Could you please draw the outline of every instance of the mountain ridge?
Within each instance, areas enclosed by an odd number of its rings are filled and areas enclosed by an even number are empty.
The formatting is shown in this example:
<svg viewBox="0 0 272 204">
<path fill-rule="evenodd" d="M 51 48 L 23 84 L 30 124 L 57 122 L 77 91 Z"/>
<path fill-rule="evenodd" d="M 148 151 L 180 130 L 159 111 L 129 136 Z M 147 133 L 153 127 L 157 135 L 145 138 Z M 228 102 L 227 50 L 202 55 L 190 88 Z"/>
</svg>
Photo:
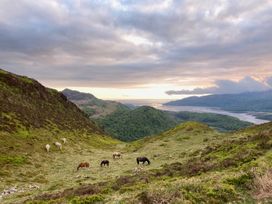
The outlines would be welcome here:
<svg viewBox="0 0 272 204">
<path fill-rule="evenodd" d="M 69 89 L 65 88 L 62 92 L 67 98 L 75 104 L 89 116 L 89 118 L 93 119 L 106 116 L 107 115 L 112 113 L 113 112 L 118 110 L 129 109 L 127 106 L 121 103 L 115 101 L 99 99 L 92 94 Z"/>
<path fill-rule="evenodd" d="M 222 108 L 223 110 L 243 112 L 247 111 L 266 112 L 272 112 L 272 102 L 271 104 L 272 96 L 272 89 L 267 91 L 259 92 L 249 92 L 237 94 L 217 94 L 205 96 L 194 96 L 166 103 L 163 105 L 176 106 L 196 106 L 215 107 Z"/>
</svg>

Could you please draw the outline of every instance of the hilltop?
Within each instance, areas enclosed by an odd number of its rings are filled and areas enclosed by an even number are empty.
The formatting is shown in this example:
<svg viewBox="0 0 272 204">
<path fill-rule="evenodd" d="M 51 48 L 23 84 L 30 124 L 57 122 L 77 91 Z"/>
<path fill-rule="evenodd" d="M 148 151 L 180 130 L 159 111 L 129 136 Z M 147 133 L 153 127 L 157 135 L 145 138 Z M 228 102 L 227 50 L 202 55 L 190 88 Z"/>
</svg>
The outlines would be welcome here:
<svg viewBox="0 0 272 204">
<path fill-rule="evenodd" d="M 62 92 L 68 99 L 69 100 L 75 104 L 82 110 L 91 118 L 96 118 L 103 117 L 112 113 L 116 111 L 122 110 L 126 110 L 130 109 L 127 106 L 115 101 L 103 100 L 97 98 L 93 95 L 89 93 L 85 93 L 73 90 L 68 89 L 64 89 Z"/>
<path fill-rule="evenodd" d="M 165 113 L 152 107 L 147 106 L 143 106 L 132 110 L 124 110 L 116 111 L 104 117 L 97 120 L 98 124 L 108 133 L 117 138 L 124 141 L 129 141 L 138 139 L 143 137 L 160 133 L 177 125 L 177 121 L 172 116 Z"/>
</svg>

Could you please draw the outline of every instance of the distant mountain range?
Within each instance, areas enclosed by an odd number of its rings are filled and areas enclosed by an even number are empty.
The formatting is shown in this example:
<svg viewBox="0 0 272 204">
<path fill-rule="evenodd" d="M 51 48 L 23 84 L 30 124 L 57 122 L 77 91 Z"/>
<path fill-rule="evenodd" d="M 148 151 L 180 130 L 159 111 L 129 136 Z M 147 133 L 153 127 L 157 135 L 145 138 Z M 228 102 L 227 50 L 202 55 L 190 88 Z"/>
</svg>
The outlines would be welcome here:
<svg viewBox="0 0 272 204">
<path fill-rule="evenodd" d="M 206 113 L 180 112 L 171 112 L 159 110 L 149 106 L 142 106 L 138 107 L 134 106 L 128 106 L 118 102 L 112 101 L 108 101 L 96 98 L 94 95 L 68 89 L 64 89 L 62 92 L 68 99 L 74 103 L 90 117 L 90 119 L 95 121 L 106 133 L 118 139 L 125 141 L 130 141 L 139 139 L 148 136 L 158 134 L 175 126 L 180 123 L 191 121 L 203 122 L 211 127 L 221 131 L 232 131 L 250 126 L 252 123 L 245 122 L 233 117 L 218 114 Z"/>
<path fill-rule="evenodd" d="M 272 112 L 272 90 L 261 92 L 252 92 L 237 94 L 223 94 L 211 95 L 199 97 L 193 96 L 195 97 L 190 97 L 179 100 L 169 102 L 164 104 L 170 106 L 194 106 L 215 107 L 220 108 L 224 110 L 230 111 L 241 112 L 248 112 L 252 111 L 259 112 Z"/>
<path fill-rule="evenodd" d="M 68 89 L 64 89 L 62 92 L 68 99 L 74 103 L 82 110 L 91 118 L 96 118 L 103 117 L 112 113 L 119 110 L 127 110 L 130 108 L 129 107 L 125 105 L 115 101 L 103 100 L 97 98 L 93 95 L 89 93 L 85 93 L 73 90 Z"/>
</svg>

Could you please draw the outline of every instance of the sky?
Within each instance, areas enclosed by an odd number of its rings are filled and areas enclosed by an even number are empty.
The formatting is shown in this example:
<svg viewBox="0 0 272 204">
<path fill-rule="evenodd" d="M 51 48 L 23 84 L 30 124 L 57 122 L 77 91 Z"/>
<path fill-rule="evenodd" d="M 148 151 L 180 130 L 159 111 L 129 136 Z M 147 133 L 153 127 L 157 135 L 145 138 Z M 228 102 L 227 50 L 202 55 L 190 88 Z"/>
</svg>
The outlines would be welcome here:
<svg viewBox="0 0 272 204">
<path fill-rule="evenodd" d="M 22 0 L 18 1 L 6 0 L 0 0 L 0 67 L 11 72 L 28 76 L 36 79 L 46 86 L 60 90 L 68 88 L 92 93 L 101 99 L 175 99 L 193 95 L 231 93 L 237 93 L 249 91 L 262 91 L 272 89 L 272 0 L 266 0 L 133 0 Z"/>
</svg>

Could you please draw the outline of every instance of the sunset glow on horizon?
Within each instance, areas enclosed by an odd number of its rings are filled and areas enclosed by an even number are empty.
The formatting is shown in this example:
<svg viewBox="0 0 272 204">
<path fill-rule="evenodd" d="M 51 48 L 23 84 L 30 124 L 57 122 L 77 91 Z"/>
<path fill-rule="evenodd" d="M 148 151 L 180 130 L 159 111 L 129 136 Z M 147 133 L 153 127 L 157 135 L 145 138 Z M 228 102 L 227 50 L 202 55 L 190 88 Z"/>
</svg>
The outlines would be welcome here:
<svg viewBox="0 0 272 204">
<path fill-rule="evenodd" d="M 125 0 L 104 1 L 72 0 L 39 0 L 17 1 L 16 6 L 10 1 L 0 1 L 1 10 L 0 15 L 0 49 L 1 68 L 8 71 L 36 79 L 47 86 L 59 90 L 69 88 L 94 94 L 99 98 L 106 99 L 175 99 L 193 95 L 236 93 L 268 90 L 272 88 L 272 25 L 272 2 L 268 0 L 255 1 L 251 0 L 242 0 L 238 2 L 219 0 L 200 1 L 196 0 L 164 0 L 160 1 L 150 0 Z"/>
</svg>

